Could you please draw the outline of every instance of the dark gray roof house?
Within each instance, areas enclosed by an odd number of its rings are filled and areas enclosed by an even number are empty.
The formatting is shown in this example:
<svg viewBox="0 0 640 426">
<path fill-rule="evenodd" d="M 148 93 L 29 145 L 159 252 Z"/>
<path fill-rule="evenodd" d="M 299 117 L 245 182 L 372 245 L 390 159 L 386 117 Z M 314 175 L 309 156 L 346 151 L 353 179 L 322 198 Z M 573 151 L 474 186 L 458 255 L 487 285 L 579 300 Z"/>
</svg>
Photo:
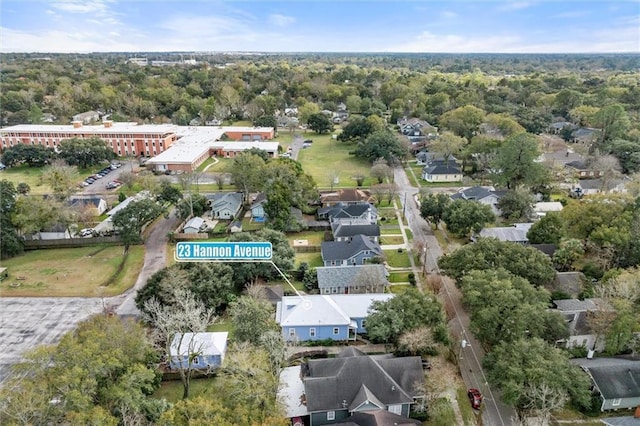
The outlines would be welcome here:
<svg viewBox="0 0 640 426">
<path fill-rule="evenodd" d="M 594 333 L 590 325 L 589 320 L 593 312 L 604 309 L 608 309 L 601 299 L 586 299 L 582 300 L 576 299 L 553 300 L 554 310 L 558 312 L 564 316 L 569 333 L 568 339 L 564 339 L 555 343 L 564 343 L 567 348 L 580 347 L 601 352 L 604 348 L 604 338 Z"/>
<path fill-rule="evenodd" d="M 577 129 L 572 133 L 572 137 L 575 142 L 579 142 L 588 143 L 594 141 L 597 135 L 598 129 L 581 127 Z"/>
<path fill-rule="evenodd" d="M 582 272 L 572 272 L 556 272 L 556 275 L 552 283 L 547 287 L 551 292 L 555 291 L 559 291 L 567 294 L 576 299 L 580 293 L 582 293 L 587 282 L 586 278 Z"/>
<path fill-rule="evenodd" d="M 602 400 L 601 411 L 621 409 L 632 409 L 640 406 L 640 361 L 628 361 L 623 363 L 613 363 L 609 365 L 583 366 L 590 375 L 594 385 L 600 394 Z"/>
<path fill-rule="evenodd" d="M 361 219 L 374 224 L 377 220 L 378 213 L 376 208 L 370 203 L 361 203 L 349 204 L 339 203 L 334 205 L 318 209 L 317 213 L 318 219 L 329 219 L 330 222 L 346 220 L 352 220 Z"/>
<path fill-rule="evenodd" d="M 387 277 L 388 273 L 383 264 L 369 264 L 358 266 L 342 266 L 320 267 L 316 268 L 319 289 L 321 294 L 334 294 L 371 293 L 381 293 L 389 284 Z"/>
<path fill-rule="evenodd" d="M 455 162 L 449 161 L 449 164 L 441 163 L 432 163 L 424 167 L 422 174 L 423 179 L 429 182 L 458 182 L 462 181 L 462 170 Z"/>
<path fill-rule="evenodd" d="M 330 241 L 321 243 L 321 254 L 325 266 L 337 266 L 362 265 L 367 260 L 377 257 L 382 256 L 383 252 L 379 244 L 362 235 L 356 235 L 347 241 Z"/>
<path fill-rule="evenodd" d="M 393 357 L 389 355 L 369 356 L 353 348 L 346 348 L 335 358 L 311 360 L 299 367 L 289 367 L 281 375 L 281 393 L 288 392 L 286 404 L 287 416 L 304 411 L 310 418 L 310 425 L 319 425 L 332 424 L 338 421 L 350 421 L 349 416 L 365 412 L 373 413 L 379 410 L 388 412 L 405 418 L 409 416 L 410 406 L 414 403 L 414 399 L 423 397 L 419 384 L 425 381 L 420 357 Z M 303 400 L 304 407 L 292 405 Z M 394 423 L 381 423 L 387 425 Z M 416 423 L 405 423 L 411 425 Z"/>
<path fill-rule="evenodd" d="M 348 222 L 341 222 L 335 222 L 331 223 L 332 233 L 335 241 L 349 240 L 358 235 L 363 235 L 369 238 L 373 241 L 378 241 L 381 234 L 380 226 L 376 224 L 363 223 L 355 222 L 356 223 Z"/>
<path fill-rule="evenodd" d="M 210 203 L 212 211 L 213 218 L 220 219 L 233 219 L 239 212 L 242 206 L 243 198 L 243 194 L 239 192 L 226 192 L 224 193 L 217 193 L 206 196 Z"/>
</svg>

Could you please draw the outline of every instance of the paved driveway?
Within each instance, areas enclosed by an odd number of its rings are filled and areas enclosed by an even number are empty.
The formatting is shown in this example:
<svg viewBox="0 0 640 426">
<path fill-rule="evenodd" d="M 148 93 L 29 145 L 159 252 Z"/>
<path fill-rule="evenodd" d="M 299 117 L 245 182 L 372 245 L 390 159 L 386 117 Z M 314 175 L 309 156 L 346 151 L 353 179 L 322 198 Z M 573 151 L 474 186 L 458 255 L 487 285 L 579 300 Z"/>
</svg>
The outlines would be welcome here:
<svg viewBox="0 0 640 426">
<path fill-rule="evenodd" d="M 40 345 L 56 343 L 64 334 L 73 329 L 81 321 L 102 310 L 102 300 L 98 298 L 6 298 L 2 297 L 0 301 L 0 384 L 7 376 L 12 364 L 19 362 L 23 353 L 28 350 Z"/>
</svg>

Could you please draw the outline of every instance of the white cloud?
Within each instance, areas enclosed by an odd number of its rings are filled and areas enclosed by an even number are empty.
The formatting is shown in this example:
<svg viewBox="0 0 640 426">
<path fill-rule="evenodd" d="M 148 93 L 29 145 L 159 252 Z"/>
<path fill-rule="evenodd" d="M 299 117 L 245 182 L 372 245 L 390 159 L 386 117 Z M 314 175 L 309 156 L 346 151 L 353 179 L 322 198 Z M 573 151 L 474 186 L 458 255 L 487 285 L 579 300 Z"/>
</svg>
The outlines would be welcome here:
<svg viewBox="0 0 640 426">
<path fill-rule="evenodd" d="M 529 7 L 533 4 L 529 2 L 506 2 L 501 4 L 497 7 L 498 12 L 499 11 L 514 11 L 524 9 Z"/>
<path fill-rule="evenodd" d="M 272 24 L 273 25 L 280 27 L 285 27 L 294 23 L 296 21 L 295 17 L 278 14 L 272 14 L 268 16 L 268 22 Z"/>
<path fill-rule="evenodd" d="M 578 18 L 586 16 L 590 13 L 589 12 L 585 10 L 578 10 L 574 11 L 569 11 L 556 14 L 551 16 L 551 18 L 562 19 L 567 19 Z"/>
<path fill-rule="evenodd" d="M 443 11 L 442 10 L 441 15 L 442 18 L 451 19 L 455 18 L 459 16 L 458 13 L 451 11 Z"/>
<path fill-rule="evenodd" d="M 107 11 L 107 6 L 105 1 L 101 0 L 88 1 L 78 0 L 59 0 L 50 4 L 50 6 L 56 9 L 67 12 L 72 13 L 89 14 L 103 13 Z"/>
<path fill-rule="evenodd" d="M 520 38 L 516 36 L 471 36 L 451 34 L 435 34 L 425 30 L 411 41 L 385 50 L 391 52 L 395 51 L 400 52 L 439 52 L 443 53 L 447 52 L 456 53 L 479 52 L 501 52 L 516 46 L 520 42 Z"/>
</svg>

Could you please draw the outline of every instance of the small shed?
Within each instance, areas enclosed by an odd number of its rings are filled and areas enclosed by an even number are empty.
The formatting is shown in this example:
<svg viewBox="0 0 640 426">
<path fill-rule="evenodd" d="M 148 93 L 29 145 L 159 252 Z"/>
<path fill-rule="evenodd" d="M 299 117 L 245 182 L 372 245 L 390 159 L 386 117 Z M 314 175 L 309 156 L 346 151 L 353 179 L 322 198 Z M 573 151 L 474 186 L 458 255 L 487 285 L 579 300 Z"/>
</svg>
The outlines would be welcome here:
<svg viewBox="0 0 640 426">
<path fill-rule="evenodd" d="M 240 221 L 233 221 L 230 227 L 230 232 L 233 233 L 242 232 L 242 222 Z"/>
<path fill-rule="evenodd" d="M 205 224 L 205 221 L 200 217 L 193 217 L 186 223 L 183 229 L 184 234 L 185 233 L 199 233 Z"/>
</svg>

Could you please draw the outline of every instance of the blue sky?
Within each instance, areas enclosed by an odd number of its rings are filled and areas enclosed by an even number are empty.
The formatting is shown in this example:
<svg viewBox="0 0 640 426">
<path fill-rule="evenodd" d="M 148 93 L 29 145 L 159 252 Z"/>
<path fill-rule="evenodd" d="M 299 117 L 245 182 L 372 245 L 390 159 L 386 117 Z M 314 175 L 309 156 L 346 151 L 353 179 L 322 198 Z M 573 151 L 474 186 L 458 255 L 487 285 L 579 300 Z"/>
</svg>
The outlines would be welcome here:
<svg viewBox="0 0 640 426">
<path fill-rule="evenodd" d="M 6 52 L 173 51 L 366 52 L 491 52 L 509 53 L 640 52 L 640 1 L 567 1 L 557 0 L 529 1 L 363 1 L 323 1 L 293 0 L 276 2 L 264 0 L 242 1 L 192 0 L 179 1 L 110 0 L 3 0 L 0 7 L 0 50 Z"/>
</svg>

